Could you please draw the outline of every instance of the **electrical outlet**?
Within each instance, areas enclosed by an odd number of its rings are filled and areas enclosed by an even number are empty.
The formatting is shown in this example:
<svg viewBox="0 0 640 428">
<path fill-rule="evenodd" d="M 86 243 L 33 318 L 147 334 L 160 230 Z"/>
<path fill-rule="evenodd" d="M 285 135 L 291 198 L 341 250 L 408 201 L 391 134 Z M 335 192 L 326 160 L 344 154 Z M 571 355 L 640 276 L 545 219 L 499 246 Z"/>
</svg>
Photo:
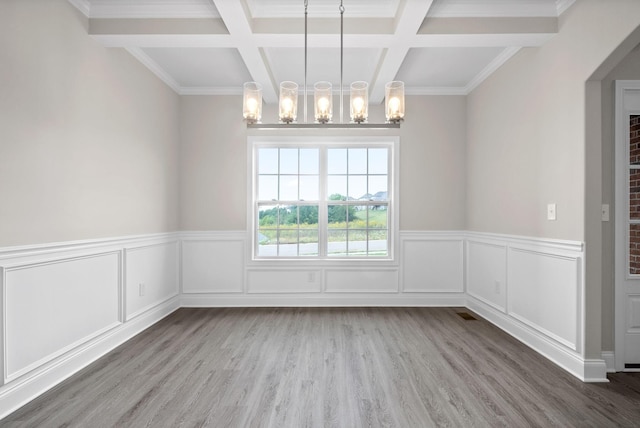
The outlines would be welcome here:
<svg viewBox="0 0 640 428">
<path fill-rule="evenodd" d="M 144 296 L 146 291 L 146 287 L 144 283 L 140 283 L 139 286 L 139 295 L 140 297 Z"/>
<path fill-rule="evenodd" d="M 501 290 L 501 285 L 500 281 L 496 280 L 495 283 L 495 292 L 496 294 L 500 294 Z"/>
<path fill-rule="evenodd" d="M 311 271 L 309 272 L 308 273 L 308 282 L 312 283 L 315 282 L 315 272 Z"/>
<path fill-rule="evenodd" d="M 551 203 L 547 205 L 547 219 L 550 220 L 556 220 L 556 205 L 555 203 Z"/>
</svg>

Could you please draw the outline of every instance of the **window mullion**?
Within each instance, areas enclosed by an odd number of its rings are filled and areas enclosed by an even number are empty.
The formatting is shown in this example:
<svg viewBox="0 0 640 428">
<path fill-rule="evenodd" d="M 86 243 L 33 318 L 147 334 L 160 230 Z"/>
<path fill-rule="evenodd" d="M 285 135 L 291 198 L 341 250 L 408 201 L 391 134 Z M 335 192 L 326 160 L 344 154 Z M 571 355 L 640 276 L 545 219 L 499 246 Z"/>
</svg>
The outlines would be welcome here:
<svg viewBox="0 0 640 428">
<path fill-rule="evenodd" d="M 318 249 L 319 257 L 327 257 L 328 253 L 328 225 L 327 221 L 328 215 L 327 199 L 328 177 L 328 151 L 326 146 L 324 146 L 319 149 L 319 159 L 320 163 L 319 168 L 319 185 L 318 222 Z"/>
</svg>

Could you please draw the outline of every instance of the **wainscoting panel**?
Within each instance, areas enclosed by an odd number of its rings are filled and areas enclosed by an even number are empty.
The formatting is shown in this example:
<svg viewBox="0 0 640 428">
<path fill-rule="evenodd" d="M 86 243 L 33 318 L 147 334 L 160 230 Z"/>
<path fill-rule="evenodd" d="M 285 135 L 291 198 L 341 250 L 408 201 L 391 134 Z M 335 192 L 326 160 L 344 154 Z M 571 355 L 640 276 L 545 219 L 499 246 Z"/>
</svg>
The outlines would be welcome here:
<svg viewBox="0 0 640 428">
<path fill-rule="evenodd" d="M 136 334 L 152 325 L 179 307 L 178 288 L 179 247 L 177 233 L 161 234 L 46 244 L 0 249 L 0 284 L 3 292 L 0 343 L 2 350 L 0 354 L 3 384 L 0 388 L 0 418 L 21 406 L 99 358 Z M 138 282 L 145 282 L 145 297 L 138 302 L 126 296 L 139 292 Z M 129 302 L 130 314 L 138 314 L 132 319 L 127 316 L 125 301 Z M 126 280 L 135 285 L 132 291 L 125 288 Z"/>
<path fill-rule="evenodd" d="M 119 274 L 121 261 L 119 251 L 67 259 L 54 259 L 38 263 L 5 267 L 4 289 L 5 367 L 5 382 L 9 382 L 119 324 L 120 278 Z"/>
<path fill-rule="evenodd" d="M 397 293 L 399 288 L 399 269 L 379 269 L 372 268 L 368 269 L 327 269 L 325 273 L 325 292 L 338 292 L 342 293 L 357 292 L 375 293 L 386 292 Z"/>
<path fill-rule="evenodd" d="M 576 257 L 569 257 L 518 248 L 510 248 L 509 257 L 509 311 L 510 315 L 563 344 L 573 350 L 577 350 L 578 338 L 578 324 L 579 304 L 581 300 L 581 291 L 579 287 L 579 278 L 580 260 Z"/>
<path fill-rule="evenodd" d="M 424 233 L 415 232 L 402 234 L 402 292 L 426 293 L 441 292 L 464 292 L 464 238 L 455 236 L 449 237 L 434 237 Z"/>
<path fill-rule="evenodd" d="M 178 241 L 171 241 L 125 249 L 126 313 L 126 320 L 130 320 L 160 303 L 178 295 L 179 291 L 178 263 L 179 257 Z"/>
<path fill-rule="evenodd" d="M 247 279 L 248 293 L 317 293 L 321 291 L 321 271 L 312 269 L 251 269 L 247 271 Z"/>
<path fill-rule="evenodd" d="M 467 293 L 472 296 L 490 305 L 503 312 L 506 312 L 507 294 L 507 248 L 504 243 L 473 240 L 467 241 Z"/>
<path fill-rule="evenodd" d="M 226 235 L 221 237 L 216 237 L 208 234 L 196 240 L 194 234 L 190 234 L 190 238 L 182 241 L 182 293 L 241 293 L 244 288 L 244 266 L 245 250 L 243 236 L 234 236 L 230 238 Z"/>
</svg>

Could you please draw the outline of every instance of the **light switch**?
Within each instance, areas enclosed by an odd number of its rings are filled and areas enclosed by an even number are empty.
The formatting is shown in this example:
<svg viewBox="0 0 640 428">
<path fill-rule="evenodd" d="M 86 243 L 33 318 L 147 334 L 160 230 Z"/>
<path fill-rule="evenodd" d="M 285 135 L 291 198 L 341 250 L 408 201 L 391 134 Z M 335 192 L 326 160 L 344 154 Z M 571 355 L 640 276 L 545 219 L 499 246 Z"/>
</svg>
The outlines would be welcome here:
<svg viewBox="0 0 640 428">
<path fill-rule="evenodd" d="M 556 220 L 556 205 L 555 203 L 551 203 L 547 205 L 547 219 L 550 220 Z"/>
<path fill-rule="evenodd" d="M 610 221 L 610 208 L 609 204 L 603 204 L 602 207 L 602 221 L 606 222 Z"/>
</svg>

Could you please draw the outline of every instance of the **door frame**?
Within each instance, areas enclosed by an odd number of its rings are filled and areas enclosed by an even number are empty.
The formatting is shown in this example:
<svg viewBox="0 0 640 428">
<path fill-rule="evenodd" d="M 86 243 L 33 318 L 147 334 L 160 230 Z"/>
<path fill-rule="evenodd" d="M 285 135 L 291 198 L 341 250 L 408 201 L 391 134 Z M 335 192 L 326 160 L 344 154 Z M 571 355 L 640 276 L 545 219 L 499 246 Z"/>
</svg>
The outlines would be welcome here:
<svg viewBox="0 0 640 428">
<path fill-rule="evenodd" d="M 628 115 L 633 114 L 640 114 L 640 109 L 625 109 L 625 95 L 627 91 L 640 91 L 640 80 L 616 80 L 615 85 L 615 122 L 614 126 L 615 142 L 615 240 L 614 246 L 615 262 L 615 303 L 614 308 L 615 328 L 614 345 L 615 371 L 624 371 L 625 338 L 627 309 L 625 280 L 629 278 L 629 270 L 627 253 L 628 243 L 627 226 L 626 228 L 628 209 L 628 196 L 629 186 L 627 173 L 628 167 Z"/>
</svg>

